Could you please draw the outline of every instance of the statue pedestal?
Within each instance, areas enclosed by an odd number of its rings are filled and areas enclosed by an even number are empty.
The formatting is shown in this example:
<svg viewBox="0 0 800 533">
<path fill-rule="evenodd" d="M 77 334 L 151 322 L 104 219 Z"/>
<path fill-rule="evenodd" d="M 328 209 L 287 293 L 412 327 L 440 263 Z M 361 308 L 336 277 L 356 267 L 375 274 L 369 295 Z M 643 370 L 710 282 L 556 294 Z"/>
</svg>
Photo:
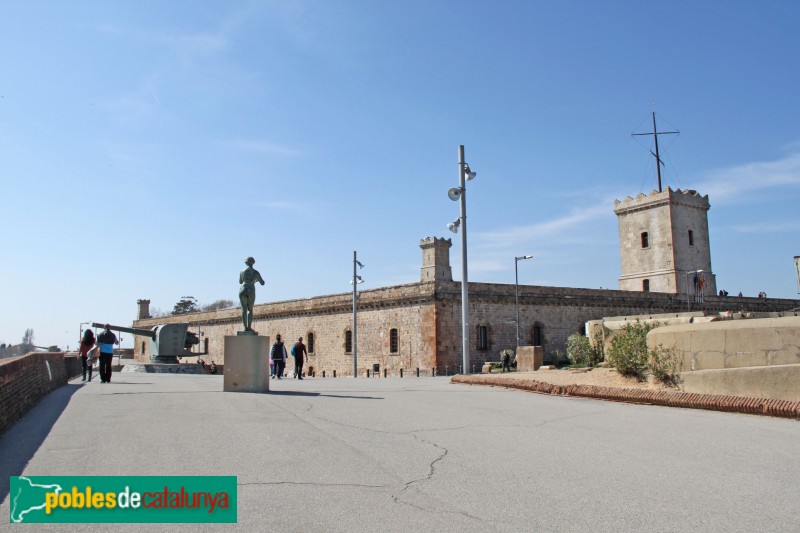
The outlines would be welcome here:
<svg viewBox="0 0 800 533">
<path fill-rule="evenodd" d="M 224 336 L 224 382 L 223 391 L 228 392 L 246 392 L 261 393 L 269 391 L 269 372 L 268 357 L 270 342 L 269 336 L 245 335 L 237 336 Z"/>
</svg>

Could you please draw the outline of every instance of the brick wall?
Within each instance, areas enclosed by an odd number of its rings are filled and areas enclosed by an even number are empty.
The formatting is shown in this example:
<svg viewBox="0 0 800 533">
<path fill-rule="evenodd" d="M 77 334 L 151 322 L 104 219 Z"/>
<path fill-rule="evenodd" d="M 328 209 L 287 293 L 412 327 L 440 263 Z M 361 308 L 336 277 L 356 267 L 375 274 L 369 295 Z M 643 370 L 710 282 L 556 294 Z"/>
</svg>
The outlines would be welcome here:
<svg viewBox="0 0 800 533">
<path fill-rule="evenodd" d="M 0 360 L 0 434 L 10 427 L 50 392 L 67 383 L 68 377 L 63 353 L 59 352 L 53 353 L 36 352 L 22 356 L 4 359 Z"/>
</svg>

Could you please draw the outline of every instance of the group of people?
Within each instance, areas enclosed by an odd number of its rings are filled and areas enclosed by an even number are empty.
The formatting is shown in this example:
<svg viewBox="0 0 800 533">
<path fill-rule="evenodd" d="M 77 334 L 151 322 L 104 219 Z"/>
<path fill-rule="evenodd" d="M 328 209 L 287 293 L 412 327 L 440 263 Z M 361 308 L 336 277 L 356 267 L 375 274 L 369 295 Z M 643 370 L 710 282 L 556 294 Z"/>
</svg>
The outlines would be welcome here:
<svg viewBox="0 0 800 533">
<path fill-rule="evenodd" d="M 276 341 L 271 347 L 269 360 L 270 368 L 270 377 L 280 379 L 284 376 L 286 363 L 289 355 L 283 342 L 280 335 L 276 335 Z M 294 378 L 303 380 L 303 366 L 307 353 L 306 346 L 302 343 L 303 338 L 299 337 L 297 342 L 291 347 L 290 354 L 295 359 Z"/>
<path fill-rule="evenodd" d="M 92 369 L 95 358 L 99 361 L 99 368 L 101 383 L 111 383 L 113 353 L 114 345 L 119 343 L 116 336 L 110 329 L 110 325 L 106 324 L 103 331 L 96 337 L 91 329 L 86 330 L 80 342 L 79 352 L 82 365 L 82 381 L 87 381 L 87 372 L 88 374 L 88 381 L 92 381 Z"/>
</svg>

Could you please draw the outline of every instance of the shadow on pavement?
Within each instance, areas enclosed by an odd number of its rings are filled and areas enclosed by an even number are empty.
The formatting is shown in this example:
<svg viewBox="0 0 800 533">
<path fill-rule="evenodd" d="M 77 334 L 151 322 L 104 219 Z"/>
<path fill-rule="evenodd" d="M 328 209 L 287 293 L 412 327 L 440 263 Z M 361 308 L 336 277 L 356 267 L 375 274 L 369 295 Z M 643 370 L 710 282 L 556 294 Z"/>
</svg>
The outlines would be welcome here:
<svg viewBox="0 0 800 533">
<path fill-rule="evenodd" d="M 37 451 L 70 401 L 72 395 L 81 388 L 81 384 L 69 383 L 49 393 L 0 437 L 0 502 L 4 501 L 9 493 L 10 483 L 9 476 L 20 476 L 30 460 Z"/>
<path fill-rule="evenodd" d="M 266 394 L 278 396 L 290 396 L 313 397 L 327 397 L 334 398 L 357 399 L 382 400 L 386 398 L 381 397 L 359 396 L 340 395 L 330 394 L 325 394 L 313 392 L 289 391 L 270 391 Z"/>
</svg>

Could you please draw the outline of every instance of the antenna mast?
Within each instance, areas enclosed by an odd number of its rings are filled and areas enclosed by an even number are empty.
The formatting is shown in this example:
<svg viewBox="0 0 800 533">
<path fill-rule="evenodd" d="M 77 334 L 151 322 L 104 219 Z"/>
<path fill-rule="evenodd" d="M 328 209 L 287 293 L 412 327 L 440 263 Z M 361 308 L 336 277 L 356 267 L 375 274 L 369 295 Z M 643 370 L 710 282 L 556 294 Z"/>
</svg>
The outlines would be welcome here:
<svg viewBox="0 0 800 533">
<path fill-rule="evenodd" d="M 655 153 L 649 152 L 656 158 L 656 162 L 658 181 L 658 192 L 662 192 L 662 186 L 661 173 L 660 169 L 662 165 L 664 165 L 663 161 L 660 159 L 658 141 L 658 135 L 671 134 L 678 134 L 681 132 L 677 131 L 659 132 L 657 131 L 655 110 L 652 112 L 653 128 L 653 133 L 631 133 L 632 137 L 638 136 L 653 135 L 655 142 Z"/>
</svg>

